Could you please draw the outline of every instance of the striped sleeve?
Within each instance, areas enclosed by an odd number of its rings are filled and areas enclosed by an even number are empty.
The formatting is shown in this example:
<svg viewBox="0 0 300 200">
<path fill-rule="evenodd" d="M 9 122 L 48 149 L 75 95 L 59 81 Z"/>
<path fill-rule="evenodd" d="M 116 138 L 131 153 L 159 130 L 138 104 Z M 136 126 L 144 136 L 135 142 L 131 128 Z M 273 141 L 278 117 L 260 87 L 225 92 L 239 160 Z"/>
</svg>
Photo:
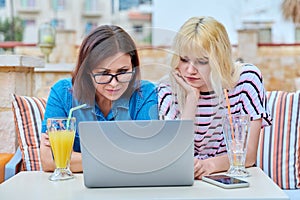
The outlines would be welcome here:
<svg viewBox="0 0 300 200">
<path fill-rule="evenodd" d="M 158 87 L 158 100 L 159 114 L 160 118 L 167 119 L 178 119 L 179 117 L 179 112 L 178 105 L 176 99 L 174 101 L 173 99 L 171 87 L 170 85 L 162 83 L 160 83 Z"/>
<path fill-rule="evenodd" d="M 272 124 L 272 120 L 269 109 L 266 95 L 266 91 L 264 87 L 262 74 L 259 69 L 255 66 L 250 64 L 246 64 L 243 68 L 239 82 L 236 87 L 234 91 L 230 94 L 231 102 L 235 105 L 240 105 L 240 110 L 242 110 L 242 113 L 246 113 L 250 115 L 251 120 L 256 120 L 262 118 L 262 127 L 268 126 Z"/>
</svg>

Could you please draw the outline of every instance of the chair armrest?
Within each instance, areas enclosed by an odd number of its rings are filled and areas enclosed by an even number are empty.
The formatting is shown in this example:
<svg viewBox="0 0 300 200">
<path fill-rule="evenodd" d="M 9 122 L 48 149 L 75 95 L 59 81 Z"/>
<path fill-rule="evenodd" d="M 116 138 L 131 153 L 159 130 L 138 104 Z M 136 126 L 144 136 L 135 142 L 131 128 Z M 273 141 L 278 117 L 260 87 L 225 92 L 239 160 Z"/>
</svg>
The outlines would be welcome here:
<svg viewBox="0 0 300 200">
<path fill-rule="evenodd" d="M 19 167 L 22 160 L 22 156 L 20 148 L 18 146 L 18 148 L 14 155 L 11 159 L 5 166 L 5 177 L 4 179 L 5 181 L 10 178 L 16 174 L 16 172 L 20 171 Z"/>
<path fill-rule="evenodd" d="M 296 189 L 294 190 L 283 190 L 289 197 L 290 200 L 298 200 L 300 195 L 300 189 Z"/>
</svg>

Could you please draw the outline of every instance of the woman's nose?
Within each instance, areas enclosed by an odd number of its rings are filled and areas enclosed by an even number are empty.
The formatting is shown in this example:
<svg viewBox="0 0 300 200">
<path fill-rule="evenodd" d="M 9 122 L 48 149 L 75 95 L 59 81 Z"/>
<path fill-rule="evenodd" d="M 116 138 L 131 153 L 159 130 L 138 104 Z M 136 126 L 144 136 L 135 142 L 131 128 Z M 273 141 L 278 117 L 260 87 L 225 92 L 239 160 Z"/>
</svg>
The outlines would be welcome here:
<svg viewBox="0 0 300 200">
<path fill-rule="evenodd" d="M 191 62 L 189 62 L 187 66 L 187 72 L 191 74 L 194 74 L 198 72 L 193 63 Z"/>
<path fill-rule="evenodd" d="M 113 77 L 110 83 L 108 84 L 113 85 L 114 85 L 114 86 L 118 84 L 118 82 L 117 77 Z"/>
</svg>

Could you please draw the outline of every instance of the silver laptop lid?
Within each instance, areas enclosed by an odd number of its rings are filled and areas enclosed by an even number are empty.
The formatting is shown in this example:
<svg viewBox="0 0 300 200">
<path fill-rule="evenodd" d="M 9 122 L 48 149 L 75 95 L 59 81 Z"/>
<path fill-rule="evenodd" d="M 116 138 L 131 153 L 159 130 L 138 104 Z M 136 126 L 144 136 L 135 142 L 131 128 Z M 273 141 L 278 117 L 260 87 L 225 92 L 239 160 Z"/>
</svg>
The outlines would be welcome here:
<svg viewBox="0 0 300 200">
<path fill-rule="evenodd" d="M 80 141 L 82 156 L 84 183 L 86 187 L 115 187 L 138 186 L 163 186 L 186 185 L 192 185 L 194 180 L 194 167 L 193 154 L 194 148 L 193 137 L 194 133 L 192 120 L 144 120 L 132 121 L 98 121 L 80 122 L 79 127 Z"/>
</svg>

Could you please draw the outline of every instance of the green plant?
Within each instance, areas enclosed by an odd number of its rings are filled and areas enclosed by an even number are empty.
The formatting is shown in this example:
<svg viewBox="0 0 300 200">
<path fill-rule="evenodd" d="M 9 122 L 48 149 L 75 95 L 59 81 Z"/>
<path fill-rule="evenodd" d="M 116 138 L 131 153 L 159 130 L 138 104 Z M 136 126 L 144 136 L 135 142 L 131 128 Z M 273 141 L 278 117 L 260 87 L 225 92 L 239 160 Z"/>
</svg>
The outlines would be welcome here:
<svg viewBox="0 0 300 200">
<path fill-rule="evenodd" d="M 22 19 L 18 17 L 15 17 L 13 21 L 11 18 L 5 18 L 4 20 L 0 20 L 0 32 L 2 32 L 4 36 L 4 41 L 22 41 L 23 37 L 24 26 L 23 25 Z M 14 23 L 14 28 L 12 28 L 12 27 Z"/>
<path fill-rule="evenodd" d="M 152 34 L 150 33 L 149 32 L 148 36 L 147 36 L 143 38 L 143 42 L 150 45 L 152 44 Z"/>
</svg>

